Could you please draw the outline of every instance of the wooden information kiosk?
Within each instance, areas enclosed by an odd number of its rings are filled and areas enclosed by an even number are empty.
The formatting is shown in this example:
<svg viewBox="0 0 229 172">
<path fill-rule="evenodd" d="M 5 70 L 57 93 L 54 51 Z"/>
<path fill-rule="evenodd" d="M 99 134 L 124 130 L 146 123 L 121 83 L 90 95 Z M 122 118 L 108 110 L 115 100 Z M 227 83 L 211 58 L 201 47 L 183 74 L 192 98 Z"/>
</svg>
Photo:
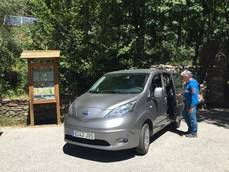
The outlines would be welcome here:
<svg viewBox="0 0 229 172">
<path fill-rule="evenodd" d="M 58 67 L 59 62 L 60 52 L 59 50 L 43 50 L 29 51 L 25 50 L 21 55 L 22 60 L 23 59 L 27 59 L 28 61 L 28 67 L 29 89 L 30 111 L 30 124 L 33 125 L 35 124 L 34 113 L 34 105 L 39 105 L 43 104 L 44 105 L 55 104 L 56 106 L 57 124 L 60 124 L 60 103 L 59 96 Z"/>
</svg>

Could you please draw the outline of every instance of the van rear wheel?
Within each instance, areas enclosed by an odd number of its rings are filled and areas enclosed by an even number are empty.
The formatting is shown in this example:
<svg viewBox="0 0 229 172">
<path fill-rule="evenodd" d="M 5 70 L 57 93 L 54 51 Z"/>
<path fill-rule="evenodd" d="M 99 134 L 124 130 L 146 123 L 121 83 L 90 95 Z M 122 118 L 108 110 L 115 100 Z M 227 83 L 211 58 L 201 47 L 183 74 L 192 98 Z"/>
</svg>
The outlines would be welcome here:
<svg viewBox="0 0 229 172">
<path fill-rule="evenodd" d="M 145 155 L 148 151 L 150 143 L 150 132 L 149 125 L 146 123 L 145 123 L 142 128 L 140 134 L 139 140 L 139 144 L 137 148 L 136 149 L 136 154 L 141 155 Z"/>
</svg>

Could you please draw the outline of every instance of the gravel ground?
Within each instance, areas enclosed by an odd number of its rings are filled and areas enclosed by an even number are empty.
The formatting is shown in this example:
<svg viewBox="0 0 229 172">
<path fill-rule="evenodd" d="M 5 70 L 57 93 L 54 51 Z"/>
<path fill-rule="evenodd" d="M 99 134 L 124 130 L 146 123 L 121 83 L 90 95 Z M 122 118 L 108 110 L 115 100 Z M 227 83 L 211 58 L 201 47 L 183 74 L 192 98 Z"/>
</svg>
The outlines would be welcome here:
<svg viewBox="0 0 229 172">
<path fill-rule="evenodd" d="M 35 171 L 40 172 L 51 172 L 55 171 L 62 172 L 64 171 L 85 172 L 151 172 L 155 171 L 166 172 L 229 172 L 229 120 L 229 113 L 224 113 L 221 118 L 212 118 L 213 114 L 207 112 L 201 115 L 199 126 L 199 133 L 198 138 L 188 138 L 181 136 L 183 131 L 187 130 L 184 121 L 178 131 L 164 130 L 152 138 L 152 142 L 148 154 L 144 156 L 136 156 L 133 150 L 118 151 L 114 152 L 104 151 L 85 148 L 70 145 L 65 143 L 63 139 L 63 126 L 46 126 L 19 128 L 1 128 L 2 134 L 0 137 L 0 172 L 20 171 L 25 172 L 31 172 Z M 219 110 L 217 113 L 222 114 Z"/>
</svg>

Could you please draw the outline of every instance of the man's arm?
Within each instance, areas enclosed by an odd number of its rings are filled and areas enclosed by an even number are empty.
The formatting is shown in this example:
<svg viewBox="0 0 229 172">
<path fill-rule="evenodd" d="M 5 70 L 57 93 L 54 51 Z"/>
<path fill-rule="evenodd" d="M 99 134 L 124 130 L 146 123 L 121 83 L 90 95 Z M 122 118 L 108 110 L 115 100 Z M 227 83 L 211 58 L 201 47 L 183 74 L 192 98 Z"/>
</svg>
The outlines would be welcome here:
<svg viewBox="0 0 229 172">
<path fill-rule="evenodd" d="M 192 112 L 194 107 L 196 106 L 196 101 L 198 100 L 197 89 L 194 85 L 191 84 L 190 86 L 191 98 L 191 102 L 189 112 Z"/>
</svg>

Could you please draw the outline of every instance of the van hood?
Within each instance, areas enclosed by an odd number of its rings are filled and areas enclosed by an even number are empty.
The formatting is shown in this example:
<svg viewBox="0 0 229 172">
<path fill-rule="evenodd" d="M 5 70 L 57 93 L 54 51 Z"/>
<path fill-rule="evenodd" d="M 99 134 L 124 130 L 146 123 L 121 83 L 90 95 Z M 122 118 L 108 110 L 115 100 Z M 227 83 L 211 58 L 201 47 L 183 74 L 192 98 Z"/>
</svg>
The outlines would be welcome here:
<svg viewBox="0 0 229 172">
<path fill-rule="evenodd" d="M 96 108 L 103 109 L 103 110 L 108 108 L 116 104 L 124 102 L 130 100 L 130 101 L 136 97 L 137 97 L 137 94 L 102 94 L 88 93 L 88 92 L 79 97 L 74 101 L 74 107 L 85 107 Z"/>
<path fill-rule="evenodd" d="M 115 106 L 118 106 L 122 104 L 123 103 L 128 102 L 135 99 L 136 98 L 138 94 L 95 94 L 87 92 L 88 93 L 86 93 L 79 97 L 73 102 L 72 107 L 74 112 L 74 116 L 81 120 L 89 119 L 100 118 L 104 116 L 105 112 L 105 110 L 115 108 Z"/>
</svg>

